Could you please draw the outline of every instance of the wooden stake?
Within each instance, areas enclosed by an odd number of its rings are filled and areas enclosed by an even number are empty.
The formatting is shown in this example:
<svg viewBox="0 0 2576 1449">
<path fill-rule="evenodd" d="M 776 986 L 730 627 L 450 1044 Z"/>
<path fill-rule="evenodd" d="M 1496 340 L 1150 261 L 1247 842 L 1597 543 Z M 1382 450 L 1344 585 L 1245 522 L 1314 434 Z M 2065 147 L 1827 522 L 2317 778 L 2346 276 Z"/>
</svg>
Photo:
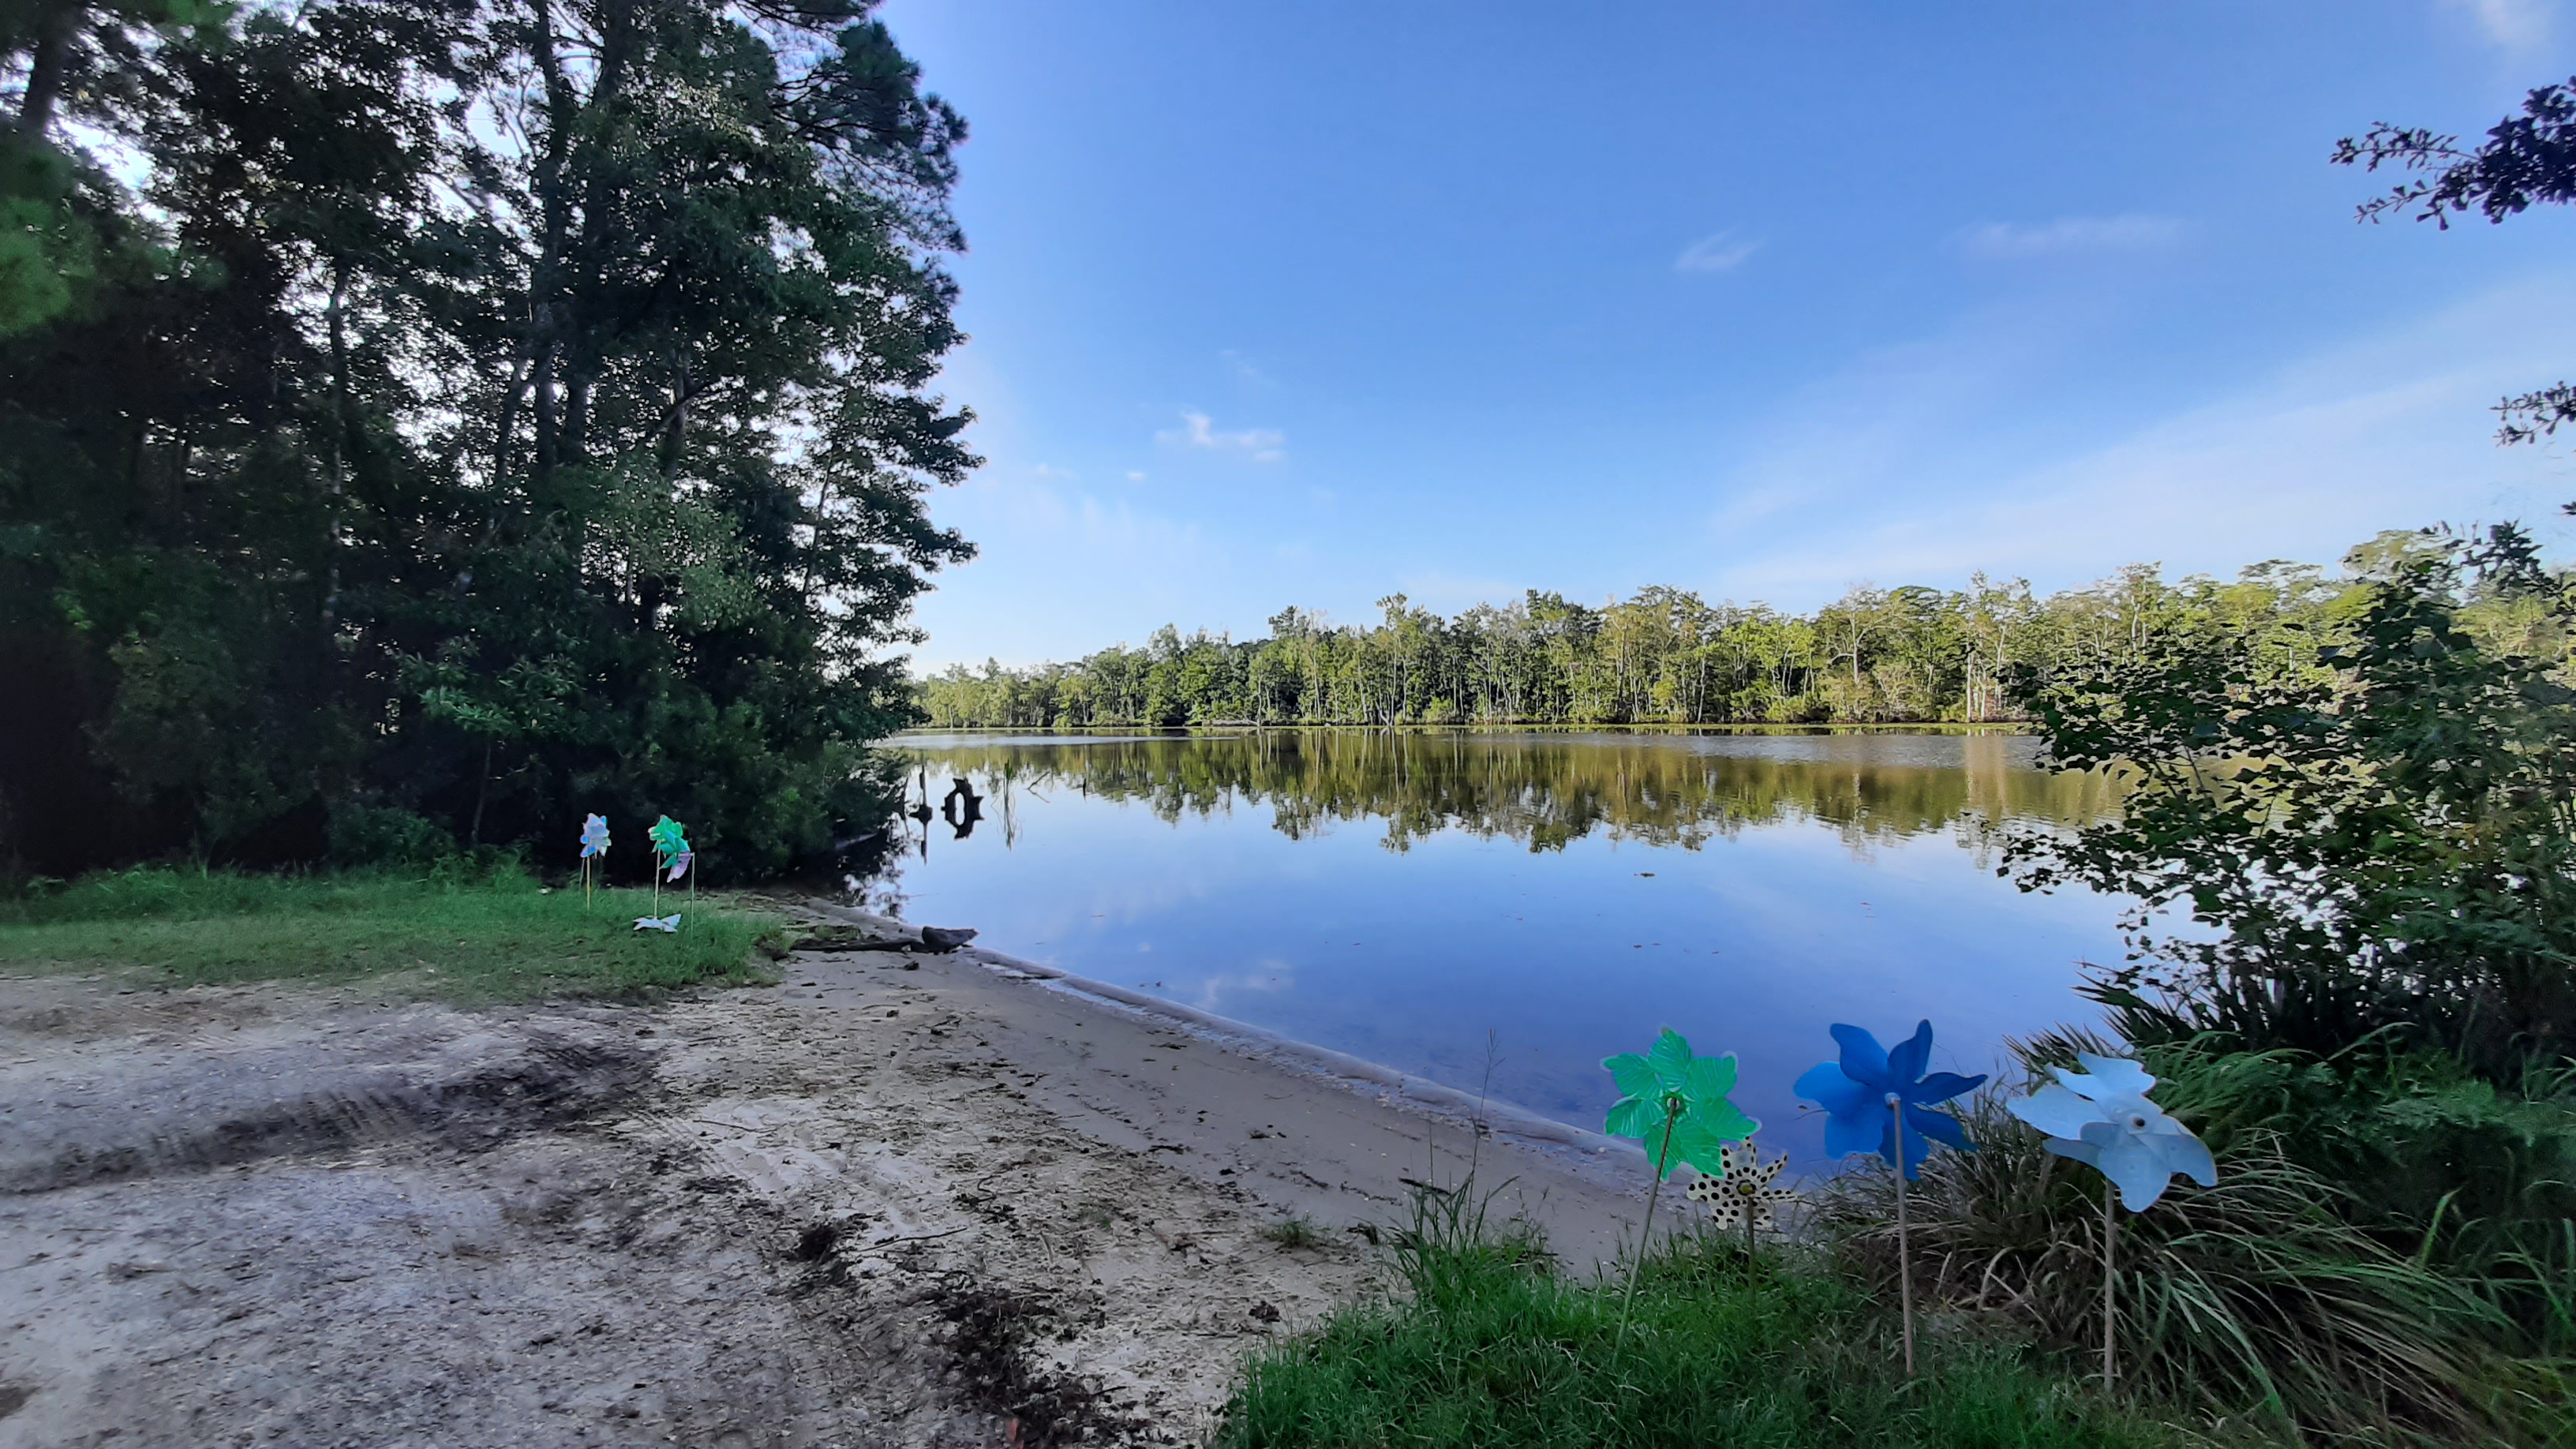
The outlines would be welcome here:
<svg viewBox="0 0 2576 1449">
<path fill-rule="evenodd" d="M 2102 1370 L 2106 1393 L 2112 1387 L 2115 1377 L 2114 1250 L 2116 1191 L 2114 1185 L 2106 1178 L 2104 1188 L 2105 1237 L 2104 1242 L 2105 1280 L 2103 1314 Z"/>
<path fill-rule="evenodd" d="M 1901 1098 L 1891 1092 L 1887 1097 L 1892 1119 L 1898 1205 L 1901 1309 L 1905 1374 L 1910 1378 L 1915 1374 L 1914 1334 L 1911 1313 L 1911 1283 L 1908 1235 L 1906 1181 Z"/>
</svg>

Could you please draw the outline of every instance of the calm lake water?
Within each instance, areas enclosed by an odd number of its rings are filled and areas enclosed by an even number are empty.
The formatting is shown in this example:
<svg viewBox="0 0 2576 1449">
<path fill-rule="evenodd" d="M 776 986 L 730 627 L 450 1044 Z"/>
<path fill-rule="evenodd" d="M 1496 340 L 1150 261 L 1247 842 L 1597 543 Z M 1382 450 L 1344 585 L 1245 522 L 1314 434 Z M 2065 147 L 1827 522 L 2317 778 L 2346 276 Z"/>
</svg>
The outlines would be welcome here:
<svg viewBox="0 0 2576 1449">
<path fill-rule="evenodd" d="M 1669 1024 L 1705 1053 L 1733 1050 L 1742 1062 L 1738 1104 L 1764 1122 L 1763 1141 L 1815 1163 L 1822 1123 L 1801 1113 L 1790 1083 L 1832 1050 L 1827 1024 L 1851 1020 L 1892 1041 L 1926 1016 L 1936 1024 L 1936 1067 L 1991 1071 L 2003 1037 L 2094 1015 L 2074 989 L 2079 961 L 2117 961 L 2116 902 L 2083 894 L 2025 895 L 1994 874 L 1998 827 L 2080 825 L 2110 805 L 2100 781 L 2033 769 L 2033 742 L 1999 735 L 1542 735 L 1311 730 L 1222 736 L 911 736 L 901 739 L 935 808 L 960 776 L 987 798 L 964 837 L 944 818 L 918 825 L 866 894 L 870 904 L 916 922 L 979 927 L 981 943 L 1420 1074 L 1499 1097 L 1595 1130 L 1615 1094 L 1600 1058 L 1645 1047 Z"/>
</svg>

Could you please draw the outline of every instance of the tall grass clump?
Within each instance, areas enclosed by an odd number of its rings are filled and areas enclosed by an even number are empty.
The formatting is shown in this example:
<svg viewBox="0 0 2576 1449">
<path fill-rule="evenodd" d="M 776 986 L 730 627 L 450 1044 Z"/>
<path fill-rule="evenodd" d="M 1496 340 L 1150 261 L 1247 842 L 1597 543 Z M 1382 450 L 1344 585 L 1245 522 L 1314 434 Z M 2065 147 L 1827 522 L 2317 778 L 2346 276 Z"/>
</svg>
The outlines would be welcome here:
<svg viewBox="0 0 2576 1449">
<path fill-rule="evenodd" d="M 2000 1340 L 1953 1334 L 1928 1345 L 1923 1376 L 1907 1383 L 1898 1365 L 1891 1310 L 1800 1256 L 1768 1257 L 1749 1275 L 1740 1239 L 1693 1234 L 1666 1241 L 1641 1263 L 1632 1322 L 1621 1336 L 1621 1286 L 1610 1278 L 1579 1282 L 1560 1273 L 1537 1232 L 1525 1223 L 1491 1224 L 1470 1191 L 1418 1195 L 1412 1224 L 1392 1239 L 1404 1295 L 1345 1308 L 1313 1335 L 1254 1356 L 1213 1442 L 1228 1449 L 1568 1446 L 1607 1449 L 1807 1449 L 1811 1446 L 1991 1446 L 1995 1449 L 2093 1449 L 2183 1442 L 2192 1437 L 2085 1389 Z"/>
<path fill-rule="evenodd" d="M 149 866 L 94 874 L 69 883 L 31 882 L 0 902 L 0 968 L 126 970 L 176 986 L 270 979 L 344 980 L 393 974 L 429 994 L 496 999 L 564 992 L 619 995 L 752 979 L 752 949 L 769 924 L 757 914 L 713 900 L 689 911 L 677 935 L 633 930 L 653 899 L 647 890 L 607 891 L 587 908 L 578 893 L 549 892 L 512 859 L 450 860 L 412 869 L 312 875 L 275 875 Z"/>
<path fill-rule="evenodd" d="M 2220 1165 L 2216 1188 L 2177 1183 L 2159 1206 L 2120 1222 L 2117 1334 L 2125 1375 L 2148 1393 L 2221 1413 L 2252 1407 L 2303 1434 L 2567 1443 L 2576 1433 L 2567 1400 L 2567 1121 L 2548 1103 L 2508 1103 L 2440 1059 L 2364 1069 L 2287 1050 L 2245 1051 L 2207 1040 L 2143 1048 L 2136 1053 L 2159 1078 L 2158 1101 L 2208 1141 Z M 2010 1321 L 2039 1344 L 2074 1351 L 2099 1342 L 2103 1262 L 2100 1178 L 2053 1154 L 1989 1092 L 1964 1115 L 1979 1150 L 1930 1162 L 1910 1194 L 1918 1294 L 1958 1315 Z M 1893 1187 L 1884 1173 L 1860 1172 L 1823 1196 L 1818 1218 L 1843 1261 L 1873 1283 L 1894 1277 Z M 2058 1033 L 2018 1047 L 2030 1071 L 2109 1046 L 2083 1033 Z"/>
</svg>

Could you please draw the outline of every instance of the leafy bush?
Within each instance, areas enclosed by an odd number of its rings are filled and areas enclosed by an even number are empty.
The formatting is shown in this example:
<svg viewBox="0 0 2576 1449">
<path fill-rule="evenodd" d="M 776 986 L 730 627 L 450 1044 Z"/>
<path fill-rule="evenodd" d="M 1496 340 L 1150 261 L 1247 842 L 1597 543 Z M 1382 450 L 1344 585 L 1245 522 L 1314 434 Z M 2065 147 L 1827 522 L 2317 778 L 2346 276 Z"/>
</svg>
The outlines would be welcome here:
<svg viewBox="0 0 2576 1449">
<path fill-rule="evenodd" d="M 2372 575 L 2360 607 L 2344 622 L 2314 633 L 2211 621 L 2147 638 L 2127 653 L 2015 676 L 2014 694 L 2034 715 L 2054 765 L 2111 771 L 2130 786 L 2120 818 L 2075 832 L 2024 830 L 2007 843 L 2006 866 L 2028 890 L 2075 883 L 2142 902 L 2128 919 L 2131 960 L 2094 981 L 2122 1036 L 2142 1046 L 2219 1030 L 2247 1050 L 2292 1047 L 2326 1058 L 2393 1030 L 2401 1045 L 2440 1048 L 2498 1084 L 2576 1053 L 2576 693 L 2564 681 L 2576 591 L 2541 568 L 2528 537 L 2506 525 L 2477 540 L 2434 534 L 2357 559 Z M 2179 906 L 2206 931 L 2161 933 L 2157 914 Z"/>
</svg>

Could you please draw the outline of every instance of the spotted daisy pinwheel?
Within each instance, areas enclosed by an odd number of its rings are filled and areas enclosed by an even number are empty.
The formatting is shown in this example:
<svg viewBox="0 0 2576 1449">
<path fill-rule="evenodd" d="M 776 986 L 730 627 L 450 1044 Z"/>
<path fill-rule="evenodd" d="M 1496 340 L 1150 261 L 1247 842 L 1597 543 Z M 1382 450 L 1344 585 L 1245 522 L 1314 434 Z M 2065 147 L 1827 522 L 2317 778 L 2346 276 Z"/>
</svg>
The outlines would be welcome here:
<svg viewBox="0 0 2576 1449">
<path fill-rule="evenodd" d="M 1798 1194 L 1792 1189 L 1771 1186 L 1789 1161 L 1786 1152 L 1765 1162 L 1757 1145 L 1750 1142 L 1725 1145 L 1722 1151 L 1722 1169 L 1717 1175 L 1703 1174 L 1687 1187 L 1686 1197 L 1709 1206 L 1714 1224 L 1723 1231 L 1776 1231 L 1776 1208 L 1797 1200 Z"/>
</svg>

